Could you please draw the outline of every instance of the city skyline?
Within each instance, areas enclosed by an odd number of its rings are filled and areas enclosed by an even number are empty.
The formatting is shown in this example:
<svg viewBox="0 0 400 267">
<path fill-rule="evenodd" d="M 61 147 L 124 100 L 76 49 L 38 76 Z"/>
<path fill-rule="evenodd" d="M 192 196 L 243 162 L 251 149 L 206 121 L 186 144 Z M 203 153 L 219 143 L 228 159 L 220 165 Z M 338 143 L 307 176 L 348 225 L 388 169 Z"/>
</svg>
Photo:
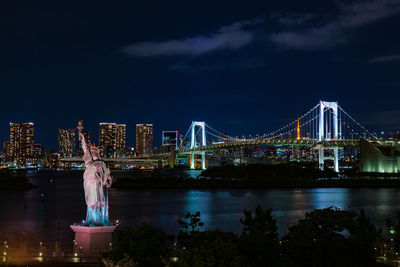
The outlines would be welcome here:
<svg viewBox="0 0 400 267">
<path fill-rule="evenodd" d="M 101 122 L 97 124 L 97 128 L 91 129 L 85 128 L 84 134 L 89 133 L 89 140 L 93 143 L 97 144 L 103 147 L 101 139 L 101 125 L 116 125 L 118 126 L 123 125 L 124 129 L 124 145 L 125 149 L 130 148 L 135 148 L 137 145 L 137 125 L 149 125 L 154 129 L 155 125 L 151 123 L 136 123 L 134 132 L 131 135 L 130 142 L 128 144 L 126 136 L 128 136 L 127 125 L 122 123 L 111 122 Z M 186 131 L 180 130 L 161 130 L 159 133 L 152 134 L 152 138 L 153 148 L 159 149 L 163 146 L 164 132 L 171 132 L 176 133 L 176 135 L 184 133 Z M 75 127 L 66 127 L 62 128 L 58 127 L 57 130 L 56 135 L 58 135 L 55 146 L 51 146 L 38 142 L 37 143 L 34 136 L 32 145 L 35 144 L 39 144 L 47 148 L 55 149 L 59 152 L 60 144 L 60 131 L 71 131 L 75 133 L 73 138 L 76 138 L 77 128 Z M 390 138 L 396 137 L 400 135 L 400 131 L 394 130 L 387 130 L 389 131 L 382 132 L 378 131 L 374 132 L 377 136 L 384 136 Z M 16 124 L 28 124 L 35 125 L 35 133 L 36 131 L 36 123 L 32 122 L 9 122 L 9 125 Z M 4 142 L 10 142 L 10 133 L 9 128 L 6 139 L 2 140 L 4 147 Z M 76 149 L 80 149 L 79 142 L 71 149 L 76 152 Z M 243 135 L 236 135 L 236 137 L 240 137 L 247 138 Z M 218 141 L 218 138 L 214 137 L 213 141 Z M 223 137 L 227 133 L 222 133 L 221 133 Z M 262 133 L 258 136 L 262 139 Z M 246 137 L 251 137 L 251 134 Z M 83 122 L 82 120 L 77 122 Z M 254 134 L 253 137 L 257 137 Z M 153 137 L 155 134 L 155 138 Z"/>
<path fill-rule="evenodd" d="M 400 110 L 396 101 L 400 96 L 400 79 L 398 72 L 400 65 L 399 36 L 396 31 L 400 21 L 400 0 L 348 1 L 328 1 L 323 3 L 319 1 L 266 3 L 256 1 L 232 3 L 227 1 L 177 4 L 173 9 L 168 3 L 159 2 L 155 11 L 153 4 L 138 2 L 110 4 L 105 1 L 78 3 L 43 2 L 18 4 L 18 2 L 3 3 L 0 14 L 4 20 L 4 30 L 1 34 L 1 49 L 0 83 L 5 101 L 1 108 L 0 137 L 3 141 L 8 139 L 8 125 L 10 121 L 35 123 L 35 142 L 51 147 L 57 147 L 57 129 L 72 127 L 78 119 L 83 119 L 94 137 L 98 137 L 97 126 L 101 121 L 117 121 L 127 125 L 127 145 L 135 144 L 134 124 L 141 122 L 154 124 L 155 144 L 161 143 L 160 133 L 164 130 L 176 130 L 185 131 L 193 120 L 206 121 L 220 130 L 236 135 L 260 134 L 274 130 L 300 114 L 319 100 L 338 101 L 359 121 L 373 131 L 400 130 Z"/>
<path fill-rule="evenodd" d="M 131 145 L 126 144 L 126 124 L 111 122 L 102 122 L 98 124 L 98 131 L 94 131 L 90 129 L 82 128 L 85 129 L 83 133 L 90 143 L 98 143 L 99 146 L 105 150 L 110 146 L 111 153 L 116 155 L 129 148 L 135 147 L 137 140 Z M 67 128 L 58 128 L 57 135 L 58 133 L 57 143 L 56 147 L 45 147 L 48 148 L 56 149 L 61 154 L 65 154 L 69 156 L 79 153 L 80 143 L 77 138 L 78 127 L 71 127 Z M 9 135 L 7 139 L 2 141 L 8 143 L 5 145 L 9 145 L 10 139 L 14 138 L 14 126 L 29 125 L 33 128 L 35 124 L 34 122 L 9 122 Z M 153 124 L 143 123 L 145 124 L 136 124 L 136 130 L 139 125 L 151 126 L 153 129 Z M 33 133 L 32 135 L 31 141 L 33 141 L 31 145 L 38 144 L 35 140 Z M 93 131 L 98 133 L 97 138 L 94 138 Z M 78 121 L 78 125 L 83 125 L 84 121 Z M 151 134 L 151 141 L 153 144 L 153 134 Z M 172 131 L 178 135 L 178 130 Z M 160 146 L 163 146 L 161 138 L 160 140 Z M 155 147 L 159 146 L 157 141 Z M 137 139 L 137 134 L 135 131 L 135 136 Z M 164 130 L 160 134 L 161 137 Z M 90 132 L 89 136 L 86 135 Z"/>
<path fill-rule="evenodd" d="M 0 83 L 2 102 L 0 106 L 0 245 L 1 262 L 7 266 L 197 266 L 360 266 L 398 266 L 400 261 L 400 98 L 400 0 L 294 0 L 144 1 L 135 0 L 37 1 L 0 1 Z"/>
</svg>

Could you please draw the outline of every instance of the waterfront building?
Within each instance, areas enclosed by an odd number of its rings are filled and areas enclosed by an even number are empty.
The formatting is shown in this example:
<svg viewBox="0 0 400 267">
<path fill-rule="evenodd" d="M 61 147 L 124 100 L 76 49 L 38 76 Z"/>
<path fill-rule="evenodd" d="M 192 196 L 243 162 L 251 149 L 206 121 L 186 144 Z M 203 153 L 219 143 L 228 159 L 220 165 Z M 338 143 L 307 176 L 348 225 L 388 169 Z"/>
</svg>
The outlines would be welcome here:
<svg viewBox="0 0 400 267">
<path fill-rule="evenodd" d="M 126 143 L 126 124 L 108 123 L 102 122 L 99 126 L 100 130 L 99 131 L 99 143 L 103 150 L 103 156 L 105 157 L 112 158 L 121 157 L 125 155 Z"/>
<path fill-rule="evenodd" d="M 389 139 L 398 140 L 400 140 L 400 131 L 392 131 L 394 132 L 389 132 L 388 135 Z"/>
<path fill-rule="evenodd" d="M 9 132 L 10 130 L 9 149 L 8 156 L 12 161 L 16 161 L 19 164 L 24 163 L 28 160 L 32 158 L 33 154 L 33 147 L 34 127 L 34 123 L 30 122 L 24 123 L 12 123 L 11 121 Z"/>
<path fill-rule="evenodd" d="M 176 150 L 178 146 L 178 131 L 162 131 L 162 146 L 164 151 L 168 151 L 169 152 L 173 150 Z"/>
<path fill-rule="evenodd" d="M 136 153 L 141 156 L 147 155 L 151 155 L 153 151 L 153 124 L 136 124 Z"/>
<path fill-rule="evenodd" d="M 385 173 L 396 173 L 400 172 L 400 148 L 395 146 L 387 145 L 388 146 L 376 144 L 371 143 L 364 139 L 360 139 L 360 151 L 361 155 L 360 168 L 362 172 Z"/>
<path fill-rule="evenodd" d="M 59 154 L 63 157 L 73 157 L 75 154 L 76 134 L 74 129 L 58 129 L 58 150 Z"/>
</svg>

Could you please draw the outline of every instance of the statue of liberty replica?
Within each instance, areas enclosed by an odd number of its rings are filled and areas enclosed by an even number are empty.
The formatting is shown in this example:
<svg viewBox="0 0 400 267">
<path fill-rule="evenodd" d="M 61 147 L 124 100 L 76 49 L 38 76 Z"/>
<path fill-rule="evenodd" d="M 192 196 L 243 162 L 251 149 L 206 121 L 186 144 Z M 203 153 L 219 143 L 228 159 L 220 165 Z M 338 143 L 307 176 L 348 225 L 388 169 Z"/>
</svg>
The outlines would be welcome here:
<svg viewBox="0 0 400 267">
<path fill-rule="evenodd" d="M 75 233 L 75 240 L 74 247 L 78 247 L 82 249 L 80 253 L 86 257 L 94 257 L 99 256 L 99 253 L 108 251 L 111 247 L 112 238 L 112 234 L 117 225 L 111 224 L 109 218 L 109 211 L 108 190 L 112 183 L 112 178 L 110 175 L 110 171 L 106 164 L 101 160 L 100 155 L 101 149 L 93 144 L 91 144 L 89 140 L 85 140 L 85 137 L 82 132 L 82 125 L 78 125 L 78 136 L 82 146 L 83 152 L 83 160 L 85 164 L 85 170 L 83 176 L 83 182 L 85 201 L 87 206 L 86 213 L 86 219 L 80 223 L 76 223 L 70 226 Z"/>
<path fill-rule="evenodd" d="M 112 177 L 110 175 L 110 171 L 100 157 L 101 149 L 90 143 L 90 141 L 86 142 L 85 138 L 81 131 L 78 128 L 79 140 L 81 141 L 82 147 L 84 153 L 83 158 L 85 165 L 85 170 L 83 176 L 83 184 L 85 195 L 85 199 L 87 207 L 86 218 L 82 225 L 93 226 L 109 226 L 110 224 L 109 220 L 108 189 L 111 185 L 112 181 Z"/>
</svg>

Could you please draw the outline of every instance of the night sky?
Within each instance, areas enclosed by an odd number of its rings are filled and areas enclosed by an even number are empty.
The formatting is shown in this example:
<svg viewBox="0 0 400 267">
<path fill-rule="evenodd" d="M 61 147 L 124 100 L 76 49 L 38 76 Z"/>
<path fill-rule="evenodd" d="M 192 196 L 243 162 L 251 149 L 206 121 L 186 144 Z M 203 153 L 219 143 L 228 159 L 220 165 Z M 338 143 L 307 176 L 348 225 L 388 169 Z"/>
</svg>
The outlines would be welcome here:
<svg viewBox="0 0 400 267">
<path fill-rule="evenodd" d="M 400 0 L 346 1 L 231 1 L 12 1 L 0 2 L 0 83 L 1 93 L 0 142 L 9 138 L 9 122 L 35 122 L 35 142 L 56 148 L 58 128 L 75 128 L 77 120 L 84 120 L 86 128 L 91 130 L 97 143 L 99 122 L 127 123 L 127 145 L 135 146 L 135 123 L 154 123 L 155 144 L 160 143 L 162 130 L 178 130 L 185 133 L 192 120 L 203 120 L 216 129 L 238 135 L 270 132 L 291 121 L 317 104 L 319 100 L 336 101 L 355 118 L 371 130 L 400 130 Z"/>
</svg>

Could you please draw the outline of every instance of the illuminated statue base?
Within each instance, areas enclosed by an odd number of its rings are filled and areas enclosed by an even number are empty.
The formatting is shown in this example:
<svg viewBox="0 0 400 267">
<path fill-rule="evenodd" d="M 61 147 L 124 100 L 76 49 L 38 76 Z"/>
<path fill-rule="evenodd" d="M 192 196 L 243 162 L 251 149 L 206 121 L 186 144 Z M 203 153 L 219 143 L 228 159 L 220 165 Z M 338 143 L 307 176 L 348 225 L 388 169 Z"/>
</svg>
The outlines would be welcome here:
<svg viewBox="0 0 400 267">
<path fill-rule="evenodd" d="M 76 225 L 70 225 L 71 229 L 75 232 L 75 241 L 77 248 L 77 253 L 82 257 L 98 257 L 100 252 L 106 252 L 111 249 L 112 241 L 112 234 L 117 226 L 95 226 L 95 227 Z"/>
</svg>

